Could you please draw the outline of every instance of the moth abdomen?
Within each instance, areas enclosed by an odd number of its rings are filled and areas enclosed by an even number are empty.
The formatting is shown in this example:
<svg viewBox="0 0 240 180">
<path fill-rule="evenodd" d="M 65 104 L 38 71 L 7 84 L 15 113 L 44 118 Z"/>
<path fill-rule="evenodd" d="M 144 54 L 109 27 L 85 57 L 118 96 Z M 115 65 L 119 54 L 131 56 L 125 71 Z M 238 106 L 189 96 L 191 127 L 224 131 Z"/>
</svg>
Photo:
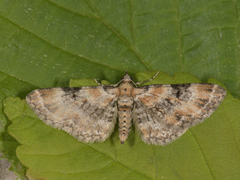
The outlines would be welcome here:
<svg viewBox="0 0 240 180">
<path fill-rule="evenodd" d="M 124 143 L 128 136 L 130 132 L 132 124 L 132 117 L 133 101 L 132 97 L 127 96 L 123 96 L 119 98 L 118 105 L 118 110 L 119 128 L 119 137 L 122 145 Z"/>
</svg>

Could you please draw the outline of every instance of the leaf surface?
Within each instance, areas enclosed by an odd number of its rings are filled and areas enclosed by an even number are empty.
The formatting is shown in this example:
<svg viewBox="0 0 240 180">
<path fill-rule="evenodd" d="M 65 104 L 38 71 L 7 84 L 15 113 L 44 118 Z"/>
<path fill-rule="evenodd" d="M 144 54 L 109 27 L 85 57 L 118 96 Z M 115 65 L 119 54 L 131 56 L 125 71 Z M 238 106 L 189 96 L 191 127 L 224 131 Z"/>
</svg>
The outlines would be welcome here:
<svg viewBox="0 0 240 180">
<path fill-rule="evenodd" d="M 205 82 L 211 77 L 217 79 L 223 83 L 235 97 L 240 97 L 239 74 L 240 67 L 239 54 L 239 16 L 240 9 L 239 1 L 220 1 L 216 0 L 202 1 L 185 0 L 181 1 L 155 0 L 146 2 L 142 0 L 134 1 L 119 0 L 115 1 L 85 0 L 48 0 L 38 1 L 24 0 L 20 1 L 14 0 L 1 0 L 0 5 L 0 65 L 0 102 L 10 96 L 24 98 L 31 90 L 39 88 L 68 86 L 70 79 L 91 79 L 95 78 L 99 81 L 105 79 L 112 83 L 118 82 L 126 70 L 132 75 L 138 72 L 160 70 L 172 76 L 177 72 L 184 72 L 191 73 L 194 80 Z M 1 110 L 0 115 L 0 149 L 3 153 L 5 158 L 13 162 L 13 170 L 21 174 L 25 171 L 16 157 L 15 150 L 19 143 L 9 135 L 6 130 L 11 122 L 7 119 Z M 232 129 L 238 128 L 238 115 L 235 106 L 228 115 L 234 119 Z M 176 82 L 192 82 L 188 75 L 175 76 Z M 173 82 L 163 78 L 163 83 Z M 128 173 L 135 177 L 134 172 Z M 237 143 L 239 138 L 234 138 Z M 234 98 L 235 103 L 239 101 Z M 232 134 L 237 137 L 236 133 Z"/>
<path fill-rule="evenodd" d="M 29 177 L 39 179 L 111 179 L 146 179 L 159 179 L 163 178 L 170 179 L 220 179 L 224 177 L 232 179 L 239 177 L 240 158 L 239 147 L 240 134 L 239 132 L 240 122 L 236 120 L 240 117 L 237 107 L 240 108 L 240 101 L 233 98 L 229 92 L 224 101 L 209 119 L 208 118 L 205 122 L 191 128 L 182 136 L 171 144 L 164 147 L 152 145 L 148 145 L 141 141 L 134 127 L 124 145 L 119 142 L 117 127 L 108 140 L 102 143 L 82 143 L 63 131 L 55 129 L 42 123 L 28 106 L 25 101 L 18 98 L 7 98 L 4 102 L 5 112 L 8 117 L 13 123 L 8 129 L 11 135 L 17 139 L 22 145 L 17 148 L 17 153 L 18 157 L 23 164 L 29 168 L 27 173 Z M 160 73 L 157 78 L 147 84 L 155 84 L 170 83 L 175 84 L 200 82 L 194 77 L 186 73 L 176 73 L 174 79 L 164 73 Z M 153 73 L 140 73 L 135 77 L 139 81 L 149 79 L 155 74 Z M 220 83 L 215 80 L 210 78 L 209 83 Z M 78 83 L 75 79 L 76 84 L 83 82 L 86 87 L 86 81 L 80 80 Z M 233 110 L 236 116 L 231 116 Z M 93 82 L 89 80 L 89 86 Z"/>
</svg>

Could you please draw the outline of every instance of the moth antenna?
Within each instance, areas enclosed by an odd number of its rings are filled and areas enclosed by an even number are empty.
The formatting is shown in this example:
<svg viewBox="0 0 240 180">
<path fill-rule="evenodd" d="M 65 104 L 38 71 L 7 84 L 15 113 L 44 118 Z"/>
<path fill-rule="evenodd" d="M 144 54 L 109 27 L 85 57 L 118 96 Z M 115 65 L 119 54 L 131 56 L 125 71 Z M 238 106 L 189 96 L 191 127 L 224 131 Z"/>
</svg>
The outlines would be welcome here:
<svg viewBox="0 0 240 180">
<path fill-rule="evenodd" d="M 101 82 L 100 84 L 94 77 L 95 82 L 99 85 L 102 86 Z"/>
<path fill-rule="evenodd" d="M 155 77 L 156 78 L 159 73 L 159 71 L 157 71 L 157 73 L 150 79 L 144 81 L 136 82 L 137 83 L 134 83 L 138 85 L 143 83 L 152 81 Z"/>
</svg>

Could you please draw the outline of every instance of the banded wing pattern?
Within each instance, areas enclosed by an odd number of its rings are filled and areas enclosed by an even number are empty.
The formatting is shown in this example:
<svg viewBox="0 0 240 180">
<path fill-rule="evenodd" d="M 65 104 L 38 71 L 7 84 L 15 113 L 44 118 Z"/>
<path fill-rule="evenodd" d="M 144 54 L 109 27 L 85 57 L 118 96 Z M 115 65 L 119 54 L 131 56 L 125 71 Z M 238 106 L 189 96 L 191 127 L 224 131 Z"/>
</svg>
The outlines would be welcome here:
<svg viewBox="0 0 240 180">
<path fill-rule="evenodd" d="M 79 140 L 83 142 L 101 142 L 106 140 L 114 130 L 117 116 L 119 121 L 119 139 L 122 144 L 126 141 L 131 130 L 132 123 L 132 119 L 143 141 L 148 144 L 165 145 L 170 143 L 179 137 L 189 128 L 197 124 L 202 122 L 214 112 L 223 100 L 226 95 L 225 89 L 215 84 L 179 84 L 137 86 L 145 81 L 135 83 L 127 73 L 118 84 L 110 85 L 104 85 L 87 87 L 63 88 L 58 88 L 38 89 L 31 92 L 25 99 L 29 105 L 39 117 L 42 121 L 51 126 L 65 131 Z M 150 81 L 157 76 L 158 71 L 153 78 L 146 81 Z"/>
<path fill-rule="evenodd" d="M 61 129 L 65 131 L 73 136 L 79 140 L 83 142 L 92 142 L 96 141 L 101 142 L 107 139 L 114 129 L 116 121 L 117 113 L 117 108 L 116 104 L 117 98 L 116 94 L 116 89 L 111 86 L 94 86 L 92 87 L 59 88 L 40 89 L 32 91 L 26 98 L 27 102 L 34 111 L 39 117 L 42 120 L 47 124 L 55 128 Z"/>
<path fill-rule="evenodd" d="M 152 85 L 135 88 L 133 92 L 135 105 L 134 107 L 133 114 L 134 123 L 136 127 L 140 134 L 143 141 L 148 144 L 163 145 L 170 143 L 179 137 L 189 128 L 197 124 L 202 122 L 212 114 L 217 108 L 223 100 L 227 92 L 221 87 L 215 84 L 177 84 L 175 85 Z"/>
</svg>

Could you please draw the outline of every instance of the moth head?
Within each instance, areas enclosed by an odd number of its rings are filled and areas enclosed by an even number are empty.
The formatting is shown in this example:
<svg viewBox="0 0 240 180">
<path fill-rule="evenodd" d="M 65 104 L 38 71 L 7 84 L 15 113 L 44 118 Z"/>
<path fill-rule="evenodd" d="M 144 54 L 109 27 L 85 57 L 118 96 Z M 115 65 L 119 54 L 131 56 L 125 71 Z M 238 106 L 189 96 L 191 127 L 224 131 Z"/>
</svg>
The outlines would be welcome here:
<svg viewBox="0 0 240 180">
<path fill-rule="evenodd" d="M 122 81 L 125 82 L 133 82 L 132 78 L 130 77 L 127 71 L 126 72 L 125 76 L 122 77 Z"/>
</svg>

